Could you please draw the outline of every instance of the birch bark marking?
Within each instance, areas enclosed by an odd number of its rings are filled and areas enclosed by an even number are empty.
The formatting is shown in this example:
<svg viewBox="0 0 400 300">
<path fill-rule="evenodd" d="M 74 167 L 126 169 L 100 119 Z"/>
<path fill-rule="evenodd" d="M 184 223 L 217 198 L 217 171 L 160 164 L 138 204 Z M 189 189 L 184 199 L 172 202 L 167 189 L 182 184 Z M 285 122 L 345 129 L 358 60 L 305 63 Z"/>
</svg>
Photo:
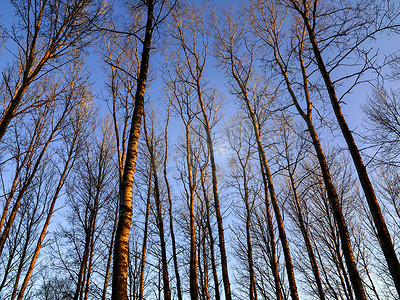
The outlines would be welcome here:
<svg viewBox="0 0 400 300">
<path fill-rule="evenodd" d="M 130 131 L 126 156 L 124 171 L 120 187 L 120 203 L 118 223 L 115 237 L 113 267 L 112 296 L 112 300 L 128 300 L 127 293 L 127 278 L 128 264 L 129 242 L 129 234 L 132 221 L 132 195 L 134 174 L 135 170 L 141 123 L 142 116 L 144 111 L 144 100 L 149 62 L 153 29 L 153 18 L 154 0 L 149 0 L 147 7 L 147 16 L 146 29 L 140 66 L 139 76 L 137 82 L 137 88 L 135 98 L 135 105 L 132 118 L 132 123 Z"/>
</svg>

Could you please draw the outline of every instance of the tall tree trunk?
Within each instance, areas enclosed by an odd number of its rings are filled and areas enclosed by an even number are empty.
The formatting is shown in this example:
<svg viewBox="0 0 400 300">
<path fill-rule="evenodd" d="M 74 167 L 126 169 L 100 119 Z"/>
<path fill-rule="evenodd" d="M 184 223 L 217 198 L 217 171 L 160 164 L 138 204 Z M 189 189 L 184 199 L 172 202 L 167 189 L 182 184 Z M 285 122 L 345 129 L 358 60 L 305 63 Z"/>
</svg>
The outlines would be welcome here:
<svg viewBox="0 0 400 300">
<path fill-rule="evenodd" d="M 215 295 L 214 293 L 215 300 L 220 300 L 219 284 L 217 268 L 216 266 L 215 253 L 214 247 L 215 241 L 213 235 L 211 224 L 210 216 L 211 216 L 209 200 L 207 195 L 204 178 L 204 174 L 205 168 L 201 168 L 201 183 L 203 192 L 203 196 L 205 200 L 206 210 L 206 224 L 208 232 L 209 241 L 210 253 L 210 257 L 213 276 Z"/>
<path fill-rule="evenodd" d="M 80 266 L 78 274 L 78 279 L 73 299 L 75 300 L 82 299 L 82 293 L 85 285 L 85 281 L 84 280 L 88 266 L 87 264 L 89 255 L 90 235 L 91 235 L 90 228 L 87 228 L 86 231 L 85 235 L 85 239 L 84 250 L 81 262 L 80 261 Z"/>
<path fill-rule="evenodd" d="M 189 206 L 190 214 L 189 218 L 190 226 L 190 271 L 189 275 L 190 285 L 190 294 L 191 300 L 198 300 L 198 289 L 197 266 L 196 239 L 195 216 L 195 195 L 193 179 L 192 163 L 191 152 L 190 140 L 189 127 L 190 123 L 186 123 L 186 156 L 188 172 L 189 190 Z"/>
<path fill-rule="evenodd" d="M 164 180 L 166 185 L 169 208 L 169 218 L 171 238 L 173 258 L 174 267 L 176 279 L 177 292 L 178 300 L 182 300 L 182 296 L 180 276 L 179 272 L 177 254 L 176 248 L 176 244 L 174 228 L 173 220 L 172 203 L 172 199 L 170 187 L 169 182 L 167 175 L 168 148 L 168 130 L 170 114 L 170 107 L 168 107 L 168 113 L 167 122 L 165 128 L 165 133 L 164 137 L 165 145 L 165 154 L 164 158 L 163 167 Z"/>
<path fill-rule="evenodd" d="M 115 235 L 117 222 L 118 218 L 118 206 L 115 213 L 115 214 L 113 227 L 112 232 L 111 240 L 109 245 L 107 259 L 107 263 L 104 277 L 104 281 L 102 293 L 102 300 L 106 300 L 109 277 L 111 266 L 113 251 L 113 243 Z"/>
<path fill-rule="evenodd" d="M 306 123 L 318 159 L 331 208 L 336 222 L 337 222 L 343 251 L 345 258 L 347 267 L 356 296 L 358 300 L 366 299 L 365 293 L 361 278 L 358 271 L 354 257 L 347 225 L 342 212 L 342 207 L 336 190 L 333 184 L 328 165 L 316 131 L 312 122 L 312 104 L 309 93 L 308 86 L 308 79 L 304 65 L 302 55 L 302 43 L 300 43 L 299 58 L 303 79 L 303 87 L 307 104 L 307 113 L 305 113 L 299 104 L 296 96 L 292 88 L 285 68 L 282 64 L 282 60 L 277 45 L 273 45 L 275 60 L 279 67 L 289 93 L 298 112 Z"/>
<path fill-rule="evenodd" d="M 202 251 L 202 245 L 203 237 L 202 233 L 203 233 L 201 221 L 198 225 L 199 230 L 198 235 L 198 241 L 199 239 L 197 250 L 198 262 L 198 268 L 199 284 L 200 300 L 205 300 L 206 298 L 206 285 L 204 276 L 203 267 L 201 262 L 203 261 L 202 256 L 203 258 Z"/>
<path fill-rule="evenodd" d="M 225 241 L 222 216 L 220 206 L 218 188 L 217 169 L 215 161 L 212 138 L 211 137 L 211 130 L 207 113 L 206 112 L 201 89 L 200 82 L 200 78 L 197 78 L 196 86 L 197 90 L 198 97 L 200 104 L 203 116 L 204 122 L 204 128 L 206 133 L 207 139 L 207 145 L 209 153 L 212 175 L 212 182 L 214 202 L 216 216 L 217 220 L 218 230 L 219 244 L 221 259 L 222 275 L 224 284 L 225 298 L 227 300 L 231 300 L 231 295 L 229 278 L 227 262 L 227 258 L 225 246 Z"/>
<path fill-rule="evenodd" d="M 137 88 L 135 96 L 135 105 L 132 118 L 132 122 L 129 136 L 123 175 L 120 185 L 120 201 L 119 210 L 120 208 L 117 230 L 115 236 L 113 267 L 112 296 L 112 300 L 127 300 L 127 277 L 129 249 L 129 234 L 132 221 L 132 198 L 133 182 L 137 156 L 142 115 L 144 111 L 144 97 L 146 86 L 153 29 L 153 18 L 154 0 L 147 1 L 147 18 L 145 35 L 140 66 L 139 76 L 137 80 Z"/>
<path fill-rule="evenodd" d="M 246 232 L 247 252 L 247 256 L 249 271 L 249 275 L 250 281 L 249 290 L 250 300 L 257 300 L 257 291 L 253 259 L 253 248 L 251 238 L 251 209 L 249 201 L 249 193 L 246 174 L 245 173 L 245 169 L 243 169 L 243 182 L 245 194 L 244 195 L 244 199 L 246 210 Z"/>
<path fill-rule="evenodd" d="M 165 132 L 165 146 L 164 169 L 164 179 L 167 190 L 168 203 L 169 207 L 168 206 L 169 220 L 169 229 L 171 233 L 172 251 L 174 266 L 176 281 L 176 287 L 178 296 L 178 300 L 182 300 L 181 279 L 179 273 L 178 262 L 178 258 L 176 250 L 176 245 L 174 227 L 174 220 L 172 214 L 172 203 L 171 190 L 168 179 L 167 174 L 167 157 L 168 153 L 167 134 L 167 126 Z"/>
<path fill-rule="evenodd" d="M 143 129 L 144 127 L 145 138 L 147 146 L 150 156 L 150 162 L 152 170 L 154 181 L 155 201 L 156 205 L 156 221 L 159 232 L 161 251 L 162 272 L 163 284 L 164 300 L 171 300 L 171 295 L 169 283 L 167 253 L 165 241 L 164 226 L 162 214 L 161 200 L 160 193 L 156 163 L 154 155 L 154 146 L 153 139 L 150 141 L 147 131 L 146 124 L 146 116 L 144 113 L 143 118 L 144 124 Z"/>
<path fill-rule="evenodd" d="M 395 284 L 398 295 L 400 296 L 400 266 L 398 258 L 396 254 L 392 240 L 384 219 L 372 185 L 369 178 L 367 171 L 350 129 L 349 128 L 343 115 L 336 93 L 334 85 L 326 68 L 318 44 L 313 27 L 312 27 L 308 18 L 308 12 L 303 12 L 299 11 L 305 23 L 316 61 L 329 95 L 332 107 L 341 130 L 346 142 L 352 158 L 371 213 L 373 218 L 381 248 L 383 252 L 391 275 Z"/>
<path fill-rule="evenodd" d="M 210 300 L 208 282 L 209 282 L 208 275 L 208 267 L 207 255 L 206 238 L 206 227 L 203 219 L 202 226 L 202 255 L 203 259 L 204 279 L 204 296 L 205 300 Z"/>
<path fill-rule="evenodd" d="M 88 268 L 87 275 L 85 281 L 85 298 L 83 299 L 87 300 L 89 296 L 89 291 L 90 281 L 92 273 L 93 261 L 94 251 L 96 222 L 98 210 L 98 197 L 96 197 L 94 206 L 93 211 L 94 216 L 93 216 L 91 224 L 91 232 L 89 249 Z"/>
<path fill-rule="evenodd" d="M 145 262 L 147 245 L 148 229 L 149 218 L 150 210 L 151 195 L 152 181 L 152 169 L 150 169 L 149 178 L 146 207 L 145 222 L 144 234 L 143 238 L 142 251 L 142 255 L 140 265 L 140 273 L 139 300 L 143 300 L 144 291 L 145 273 Z"/>
<path fill-rule="evenodd" d="M 271 266 L 271 270 L 273 274 L 274 279 L 275 293 L 277 300 L 282 300 L 282 294 L 280 281 L 279 274 L 279 269 L 275 244 L 275 238 L 274 227 L 270 207 L 271 206 L 268 193 L 268 183 L 265 174 L 263 165 L 261 159 L 261 155 L 259 152 L 259 159 L 262 176 L 263 183 L 264 187 L 264 199 L 266 208 L 267 227 L 269 239 L 271 256 L 270 260 Z"/>
</svg>

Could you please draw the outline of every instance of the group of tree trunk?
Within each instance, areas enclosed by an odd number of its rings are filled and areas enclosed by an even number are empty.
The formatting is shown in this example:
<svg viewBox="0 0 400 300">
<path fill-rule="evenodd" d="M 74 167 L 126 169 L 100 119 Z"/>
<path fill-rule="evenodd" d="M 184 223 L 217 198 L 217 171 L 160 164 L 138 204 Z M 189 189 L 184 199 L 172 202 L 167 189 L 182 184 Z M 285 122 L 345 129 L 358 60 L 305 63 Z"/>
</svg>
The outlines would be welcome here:
<svg viewBox="0 0 400 300">
<path fill-rule="evenodd" d="M 2 57 L 0 137 L 0 299 L 193 299 L 294 299 L 397 299 L 400 295 L 400 266 L 397 249 L 400 236 L 400 141 L 399 61 L 397 49 L 390 48 L 388 39 L 399 40 L 400 6 L 396 1 L 328 0 L 251 0 L 234 3 L 232 7 L 212 7 L 211 3 L 158 0 L 140 0 L 128 3 L 93 0 L 38 0 L 34 1 L 10 1 L 15 17 L 0 26 Z M 348 112 L 347 102 L 355 112 L 362 106 L 366 126 L 358 126 L 362 113 Z"/>
</svg>

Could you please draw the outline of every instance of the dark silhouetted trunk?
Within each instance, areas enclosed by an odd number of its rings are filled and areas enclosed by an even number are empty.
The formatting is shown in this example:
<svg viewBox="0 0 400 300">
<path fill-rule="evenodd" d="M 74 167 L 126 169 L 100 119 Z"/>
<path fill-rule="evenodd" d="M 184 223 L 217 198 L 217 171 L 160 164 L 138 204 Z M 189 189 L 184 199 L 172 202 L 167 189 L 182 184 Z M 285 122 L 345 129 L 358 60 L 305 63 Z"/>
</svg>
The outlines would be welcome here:
<svg viewBox="0 0 400 300">
<path fill-rule="evenodd" d="M 154 139 L 150 140 L 147 132 L 146 123 L 146 116 L 144 113 L 143 118 L 144 124 L 143 129 L 144 127 L 145 138 L 147 146 L 150 156 L 150 163 L 152 171 L 154 182 L 154 187 L 156 210 L 156 222 L 159 232 L 161 251 L 162 272 L 164 299 L 166 300 L 171 300 L 171 295 L 169 283 L 167 253 L 165 241 L 164 226 L 162 212 L 160 192 L 156 163 L 154 155 L 154 145 L 153 140 Z"/>
<path fill-rule="evenodd" d="M 312 122 L 312 104 L 309 93 L 308 86 L 308 80 L 302 57 L 302 44 L 300 40 L 299 60 L 302 72 L 303 80 L 303 87 L 307 104 L 307 113 L 305 113 L 298 103 L 297 98 L 292 88 L 286 71 L 279 56 L 279 50 L 276 45 L 273 44 L 275 60 L 279 66 L 281 72 L 286 84 L 289 93 L 298 112 L 306 123 L 310 134 L 315 151 L 317 155 L 329 201 L 332 211 L 338 227 L 342 245 L 343 252 L 345 256 L 346 264 L 357 299 L 366 299 L 364 288 L 356 265 L 350 240 L 349 231 L 342 212 L 342 207 L 336 190 L 332 182 L 329 168 L 316 131 Z"/>
</svg>

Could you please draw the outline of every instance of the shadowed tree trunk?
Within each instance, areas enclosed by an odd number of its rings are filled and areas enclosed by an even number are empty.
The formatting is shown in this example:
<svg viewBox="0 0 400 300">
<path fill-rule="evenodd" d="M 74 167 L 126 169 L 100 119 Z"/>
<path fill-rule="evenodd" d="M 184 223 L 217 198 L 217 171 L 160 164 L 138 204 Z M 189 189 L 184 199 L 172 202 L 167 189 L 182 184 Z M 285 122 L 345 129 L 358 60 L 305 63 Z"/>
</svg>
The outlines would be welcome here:
<svg viewBox="0 0 400 300">
<path fill-rule="evenodd" d="M 163 164 L 163 173 L 166 186 L 167 190 L 167 194 L 169 207 L 168 209 L 169 215 L 170 230 L 171 236 L 172 250 L 174 267 L 176 279 L 176 284 L 178 300 L 182 300 L 182 296 L 180 276 L 178 265 L 178 261 L 176 247 L 176 242 L 174 228 L 173 216 L 172 203 L 172 199 L 169 181 L 167 175 L 168 148 L 168 130 L 170 115 L 170 106 L 169 104 L 168 109 L 167 123 L 166 121 L 164 140 L 165 142 L 165 154 Z"/>
<path fill-rule="evenodd" d="M 198 289 L 197 266 L 196 240 L 195 215 L 195 194 L 193 178 L 192 164 L 190 138 L 190 123 L 187 123 L 185 127 L 186 135 L 186 156 L 188 172 L 189 189 L 189 193 L 190 225 L 190 274 L 189 278 L 190 282 L 190 294 L 191 300 L 197 300 L 199 292 Z"/>
<path fill-rule="evenodd" d="M 307 125 L 319 163 L 327 192 L 331 208 L 338 226 L 341 239 L 343 252 L 345 256 L 347 266 L 357 299 L 366 299 L 364 288 L 356 265 L 350 240 L 349 230 L 342 212 L 342 207 L 336 190 L 333 184 L 328 165 L 317 133 L 312 122 L 312 110 L 313 108 L 308 87 L 308 79 L 303 60 L 303 44 L 304 40 L 302 35 L 297 37 L 299 44 L 298 43 L 299 63 L 301 68 L 302 80 L 302 86 L 307 105 L 307 112 L 303 111 L 292 88 L 290 80 L 287 71 L 288 67 L 285 63 L 279 48 L 280 38 L 277 10 L 271 3 L 264 8 L 259 8 L 259 13 L 264 13 L 263 9 L 268 10 L 270 15 L 265 17 L 265 27 L 256 28 L 257 32 L 262 39 L 273 51 L 274 59 L 280 71 L 290 96 L 297 110 Z M 267 36 L 263 37 L 261 30 L 266 30 Z"/>
<path fill-rule="evenodd" d="M 205 169 L 205 165 L 204 168 L 201 168 L 201 177 L 200 179 L 203 192 L 203 197 L 205 202 L 206 208 L 206 220 L 207 234 L 209 241 L 211 266 L 213 275 L 214 286 L 214 290 L 215 294 L 214 293 L 215 300 L 220 300 L 219 282 L 218 278 L 218 274 L 216 264 L 215 255 L 215 251 L 214 247 L 215 241 L 213 234 L 211 223 L 211 216 L 209 198 L 207 194 L 205 182 L 205 174 L 204 174 L 206 167 Z"/>
<path fill-rule="evenodd" d="M 391 275 L 395 284 L 398 295 L 400 295 L 400 264 L 389 232 L 385 221 L 373 187 L 370 181 L 369 177 L 358 148 L 356 144 L 351 131 L 348 126 L 341 109 L 336 93 L 335 87 L 331 79 L 323 59 L 316 36 L 315 27 L 311 25 L 308 7 L 308 5 L 304 5 L 303 10 L 296 2 L 292 1 L 294 9 L 298 12 L 303 20 L 311 44 L 318 68 L 324 81 L 326 88 L 328 92 L 332 107 L 344 138 L 346 142 L 352 158 L 371 213 L 374 223 L 381 248 L 385 257 Z"/>
<path fill-rule="evenodd" d="M 143 236 L 143 240 L 141 252 L 140 269 L 140 274 L 139 293 L 139 297 L 138 295 L 139 300 L 143 300 L 144 291 L 145 277 L 145 271 L 147 244 L 148 232 L 148 228 L 150 209 L 151 196 L 152 182 L 152 169 L 150 169 L 149 176 L 149 180 L 147 194 L 146 208 L 144 230 Z"/>
<path fill-rule="evenodd" d="M 196 104 L 192 96 L 195 91 L 187 82 L 180 77 L 182 70 L 180 65 L 175 59 L 172 65 L 173 69 L 173 73 L 167 68 L 169 78 L 165 82 L 170 92 L 169 99 L 181 120 L 184 127 L 184 134 L 183 141 L 180 148 L 185 160 L 184 164 L 185 172 L 181 171 L 181 179 L 184 183 L 185 193 L 189 210 L 189 228 L 190 244 L 189 251 L 190 255 L 189 262 L 189 291 L 191 300 L 197 300 L 199 296 L 198 278 L 197 273 L 198 268 L 197 264 L 196 235 L 195 204 L 196 200 L 195 191 L 197 183 L 196 179 L 197 165 L 198 165 L 197 158 L 198 153 L 193 145 L 193 141 L 195 137 L 194 130 L 198 130 L 195 126 L 194 121 L 199 112 Z"/>
<path fill-rule="evenodd" d="M 150 168 L 151 166 L 154 182 L 154 193 L 156 208 L 156 223 L 159 230 L 160 243 L 161 249 L 162 274 L 163 282 L 163 291 L 165 300 L 171 300 L 171 295 L 169 283 L 168 268 L 167 255 L 167 251 L 165 241 L 164 227 L 164 223 L 162 213 L 161 199 L 160 192 L 156 162 L 154 151 L 154 147 L 158 146 L 154 143 L 154 130 L 153 128 L 149 137 L 146 126 L 146 116 L 144 113 L 143 118 L 143 125 L 146 143 L 150 157 Z"/>
</svg>

